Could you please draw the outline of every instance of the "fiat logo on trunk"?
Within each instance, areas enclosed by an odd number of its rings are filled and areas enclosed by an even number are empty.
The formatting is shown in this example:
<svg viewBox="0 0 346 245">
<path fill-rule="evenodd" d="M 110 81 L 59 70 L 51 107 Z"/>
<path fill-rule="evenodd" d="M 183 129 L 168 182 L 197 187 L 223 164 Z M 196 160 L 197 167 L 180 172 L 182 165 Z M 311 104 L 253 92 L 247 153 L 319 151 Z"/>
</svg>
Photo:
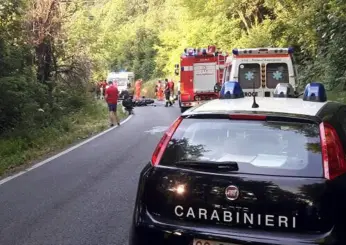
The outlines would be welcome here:
<svg viewBox="0 0 346 245">
<path fill-rule="evenodd" d="M 232 185 L 228 186 L 225 190 L 225 194 L 227 199 L 232 201 L 238 199 L 239 195 L 239 190 L 236 186 Z"/>
</svg>

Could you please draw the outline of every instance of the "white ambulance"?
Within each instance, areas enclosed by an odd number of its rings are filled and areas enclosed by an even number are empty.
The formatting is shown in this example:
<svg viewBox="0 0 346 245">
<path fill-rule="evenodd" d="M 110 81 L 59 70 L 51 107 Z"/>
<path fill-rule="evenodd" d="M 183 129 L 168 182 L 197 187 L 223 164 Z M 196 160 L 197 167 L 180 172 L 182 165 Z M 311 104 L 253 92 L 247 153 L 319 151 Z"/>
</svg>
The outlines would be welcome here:
<svg viewBox="0 0 346 245">
<path fill-rule="evenodd" d="M 115 80 L 117 81 L 117 84 L 119 92 L 120 93 L 123 91 L 128 90 L 129 85 L 132 86 L 133 86 L 134 80 L 134 73 L 132 72 L 110 72 L 107 77 L 107 82 Z"/>
<path fill-rule="evenodd" d="M 223 78 L 223 82 L 232 81 L 239 82 L 244 92 L 244 96 L 252 96 L 255 92 L 255 96 L 266 97 L 273 97 L 273 93 L 278 83 L 287 83 L 291 84 L 294 90 L 294 93 L 297 93 L 298 84 L 297 79 L 297 73 L 293 63 L 293 48 L 249 48 L 247 49 L 233 49 L 231 54 L 226 60 Z"/>
</svg>

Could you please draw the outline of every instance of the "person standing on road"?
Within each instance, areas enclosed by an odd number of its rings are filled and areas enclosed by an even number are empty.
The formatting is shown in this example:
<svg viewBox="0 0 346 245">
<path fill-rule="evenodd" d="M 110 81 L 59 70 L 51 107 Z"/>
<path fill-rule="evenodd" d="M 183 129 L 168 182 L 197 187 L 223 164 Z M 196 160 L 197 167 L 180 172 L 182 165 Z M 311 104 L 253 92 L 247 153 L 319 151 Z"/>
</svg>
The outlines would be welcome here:
<svg viewBox="0 0 346 245">
<path fill-rule="evenodd" d="M 168 107 L 168 105 L 171 106 L 173 105 L 170 99 L 171 90 L 168 83 L 168 79 L 165 79 L 165 90 L 164 88 L 166 102 L 165 107 Z"/>
<path fill-rule="evenodd" d="M 168 84 L 170 91 L 170 100 L 174 105 L 175 100 L 174 99 L 174 83 L 172 79 L 171 78 L 169 82 L 168 83 Z"/>
<path fill-rule="evenodd" d="M 158 81 L 157 90 L 158 88 L 157 99 L 160 101 L 164 100 L 163 99 L 163 88 L 161 80 Z"/>
<path fill-rule="evenodd" d="M 105 99 L 108 105 L 109 110 L 110 126 L 113 127 L 116 122 L 118 126 L 120 126 L 120 122 L 118 117 L 117 114 L 117 105 L 119 93 L 118 89 L 115 85 L 114 87 L 112 80 L 108 82 L 109 85 L 105 92 Z"/>
<path fill-rule="evenodd" d="M 140 79 L 136 81 L 135 86 L 135 99 L 138 100 L 140 99 L 141 88 L 142 84 L 142 79 Z"/>
</svg>

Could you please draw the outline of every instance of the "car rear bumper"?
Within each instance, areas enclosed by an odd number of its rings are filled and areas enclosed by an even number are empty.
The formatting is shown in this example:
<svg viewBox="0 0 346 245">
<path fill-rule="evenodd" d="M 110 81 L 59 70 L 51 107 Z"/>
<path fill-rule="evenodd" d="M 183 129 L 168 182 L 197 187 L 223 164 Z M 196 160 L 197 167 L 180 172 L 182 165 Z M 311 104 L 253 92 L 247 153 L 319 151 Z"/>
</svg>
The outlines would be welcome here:
<svg viewBox="0 0 346 245">
<path fill-rule="evenodd" d="M 236 245 L 297 245 L 318 245 L 337 245 L 346 244 L 345 242 L 336 242 L 332 235 L 332 231 L 326 234 L 316 235 L 306 235 L 266 232 L 235 229 L 231 231 L 225 228 L 188 226 L 179 222 L 168 222 L 160 218 L 155 218 L 147 212 L 133 224 L 131 235 L 132 239 L 131 245 L 140 245 L 149 244 L 153 245 L 158 244 L 167 244 L 192 245 L 193 241 L 195 238 L 235 244 Z"/>
</svg>

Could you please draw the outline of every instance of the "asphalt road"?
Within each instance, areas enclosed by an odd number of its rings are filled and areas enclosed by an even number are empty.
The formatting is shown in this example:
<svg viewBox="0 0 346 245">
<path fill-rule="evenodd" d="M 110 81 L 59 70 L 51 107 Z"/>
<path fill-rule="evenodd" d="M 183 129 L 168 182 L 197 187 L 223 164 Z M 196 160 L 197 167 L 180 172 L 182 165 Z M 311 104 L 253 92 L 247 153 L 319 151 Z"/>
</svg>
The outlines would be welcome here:
<svg viewBox="0 0 346 245">
<path fill-rule="evenodd" d="M 0 245 L 7 245 L 109 245 L 114 244 L 123 245 L 127 244 L 129 230 L 140 171 L 149 159 L 164 130 L 179 116 L 180 112 L 178 106 L 166 108 L 159 104 L 156 108 L 151 106 L 136 108 L 134 116 L 126 123 L 104 135 L 44 165 L 1 185 L 0 186 Z"/>
</svg>

